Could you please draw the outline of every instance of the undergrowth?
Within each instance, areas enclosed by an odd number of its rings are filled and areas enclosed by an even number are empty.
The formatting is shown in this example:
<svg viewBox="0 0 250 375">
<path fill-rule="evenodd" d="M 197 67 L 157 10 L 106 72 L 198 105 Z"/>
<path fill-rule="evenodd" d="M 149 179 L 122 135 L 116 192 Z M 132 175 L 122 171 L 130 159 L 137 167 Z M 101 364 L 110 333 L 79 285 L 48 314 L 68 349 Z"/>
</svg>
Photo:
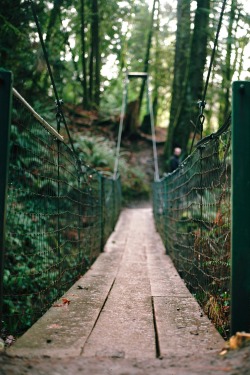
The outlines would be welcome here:
<svg viewBox="0 0 250 375">
<path fill-rule="evenodd" d="M 110 174 L 111 177 L 114 169 L 115 157 L 115 144 L 110 140 L 100 136 L 93 137 L 80 135 L 78 133 L 77 138 L 74 144 L 81 160 L 86 164 L 106 174 Z M 120 153 L 119 164 L 119 172 L 121 176 L 123 199 L 124 202 L 140 197 L 145 199 L 149 197 L 150 189 L 149 184 L 148 186 L 146 175 L 142 168 L 138 167 L 130 166 L 127 160 L 127 155 L 124 151 Z"/>
</svg>

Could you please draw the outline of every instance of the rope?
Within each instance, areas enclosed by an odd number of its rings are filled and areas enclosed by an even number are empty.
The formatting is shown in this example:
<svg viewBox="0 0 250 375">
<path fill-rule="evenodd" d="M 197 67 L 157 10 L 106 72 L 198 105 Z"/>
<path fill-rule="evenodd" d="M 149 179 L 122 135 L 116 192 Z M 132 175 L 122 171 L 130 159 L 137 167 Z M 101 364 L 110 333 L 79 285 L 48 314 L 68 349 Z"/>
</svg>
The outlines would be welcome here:
<svg viewBox="0 0 250 375">
<path fill-rule="evenodd" d="M 222 20 L 226 4 L 226 0 L 224 0 L 222 6 L 218 25 L 213 48 L 209 67 L 205 85 L 202 100 L 198 102 L 199 107 L 200 109 L 200 113 L 198 117 L 196 122 L 195 129 L 190 150 L 190 154 L 192 152 L 194 141 L 197 131 L 198 128 L 200 128 L 201 136 L 202 139 L 203 128 L 203 124 L 205 119 L 205 117 L 203 114 L 204 109 L 206 104 L 205 100 L 209 82 L 213 64 L 215 56 L 216 48 L 217 48 L 218 40 L 222 22 Z"/>
<path fill-rule="evenodd" d="M 151 129 L 152 137 L 153 153 L 154 161 L 155 177 L 155 181 L 159 181 L 159 174 L 158 161 L 156 144 L 155 125 L 154 121 L 153 106 L 152 107 L 151 92 L 149 86 L 149 76 L 147 79 L 147 92 L 149 108 L 150 115 Z"/>
<path fill-rule="evenodd" d="M 127 91 L 129 77 L 128 79 L 128 74 L 127 73 L 124 82 L 123 96 L 122 103 L 121 113 L 119 125 L 118 137 L 117 144 L 116 153 L 114 170 L 113 179 L 116 180 L 119 166 L 120 149 L 122 133 L 123 129 L 123 125 L 125 116 L 125 112 L 127 103 Z"/>
<path fill-rule="evenodd" d="M 31 7 L 32 12 L 36 26 L 44 56 L 49 75 L 52 85 L 56 100 L 57 114 L 56 112 L 57 128 L 58 134 L 60 131 L 60 124 L 62 121 L 64 125 L 67 133 L 72 150 L 76 158 L 77 164 L 79 168 L 79 161 L 70 134 L 65 117 L 64 116 L 61 106 L 62 106 L 63 102 L 59 97 L 53 75 L 49 61 L 48 55 L 43 38 L 41 29 L 38 18 L 36 12 L 34 4 L 32 0 L 28 0 L 29 3 Z"/>
</svg>

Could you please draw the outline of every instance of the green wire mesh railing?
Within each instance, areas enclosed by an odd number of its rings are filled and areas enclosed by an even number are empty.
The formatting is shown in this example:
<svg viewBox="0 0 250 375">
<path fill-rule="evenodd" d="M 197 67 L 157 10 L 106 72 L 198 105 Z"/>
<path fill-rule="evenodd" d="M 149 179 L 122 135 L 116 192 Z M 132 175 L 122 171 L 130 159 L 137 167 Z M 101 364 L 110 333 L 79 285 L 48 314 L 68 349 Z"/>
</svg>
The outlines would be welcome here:
<svg viewBox="0 0 250 375">
<path fill-rule="evenodd" d="M 4 330 L 14 335 L 20 335 L 30 326 L 50 307 L 54 300 L 58 298 L 88 269 L 103 248 L 105 242 L 113 230 L 120 211 L 121 203 L 121 194 L 120 179 L 110 179 L 81 163 L 67 144 L 47 130 L 24 103 L 13 95 L 13 104 L 11 130 L 8 192 L 7 203 L 6 244 L 4 263 L 3 318 Z"/>
<path fill-rule="evenodd" d="M 218 136 L 212 137 L 199 145 L 193 153 L 183 162 L 179 168 L 172 173 L 167 175 L 161 180 L 155 182 L 153 187 L 154 215 L 157 228 L 165 244 L 167 252 L 172 259 L 177 269 L 187 286 L 197 299 L 222 334 L 226 337 L 229 331 L 230 277 L 230 239 L 231 225 L 230 221 L 231 193 L 230 183 L 231 179 L 231 131 L 228 130 Z"/>
</svg>

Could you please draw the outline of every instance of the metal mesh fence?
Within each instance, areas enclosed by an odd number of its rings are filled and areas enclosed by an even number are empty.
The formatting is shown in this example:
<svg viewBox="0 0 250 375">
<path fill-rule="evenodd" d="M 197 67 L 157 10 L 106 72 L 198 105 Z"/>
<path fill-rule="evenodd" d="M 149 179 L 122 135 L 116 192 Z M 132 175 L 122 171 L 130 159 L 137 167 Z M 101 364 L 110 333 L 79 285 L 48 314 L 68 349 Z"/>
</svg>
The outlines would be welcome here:
<svg viewBox="0 0 250 375">
<path fill-rule="evenodd" d="M 57 137 L 51 134 L 22 102 L 14 96 L 11 130 L 9 176 L 7 206 L 6 239 L 6 247 L 4 263 L 4 286 L 3 319 L 6 331 L 15 335 L 21 334 L 49 308 L 54 300 L 61 296 L 90 266 L 102 249 L 104 244 L 114 227 L 119 214 L 121 203 L 121 197 L 120 180 L 108 179 L 96 171 L 80 163 L 69 147 Z"/>
<path fill-rule="evenodd" d="M 181 165 L 177 170 L 166 176 L 160 181 L 154 183 L 154 215 L 157 228 L 165 244 L 167 252 L 171 257 L 178 271 L 190 290 L 196 297 L 208 315 L 213 321 L 221 333 L 226 337 L 229 331 L 229 310 L 230 298 L 229 294 L 230 274 L 230 237 L 231 225 L 230 221 L 231 193 L 230 183 L 231 179 L 231 131 L 227 130 L 221 136 L 215 137 L 200 145 Z"/>
</svg>

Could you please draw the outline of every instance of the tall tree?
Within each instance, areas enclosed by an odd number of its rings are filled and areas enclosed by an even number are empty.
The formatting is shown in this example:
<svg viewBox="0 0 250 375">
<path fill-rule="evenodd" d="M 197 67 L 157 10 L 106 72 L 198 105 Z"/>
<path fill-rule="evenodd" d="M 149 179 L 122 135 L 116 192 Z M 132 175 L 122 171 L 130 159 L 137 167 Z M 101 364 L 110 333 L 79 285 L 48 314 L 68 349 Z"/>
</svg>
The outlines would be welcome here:
<svg viewBox="0 0 250 375">
<path fill-rule="evenodd" d="M 82 71 L 82 78 L 81 82 L 83 91 L 83 104 L 84 108 L 88 108 L 88 100 L 87 83 L 87 79 L 86 60 L 86 56 L 85 58 L 86 50 L 85 30 L 85 1 L 81 0 L 80 5 L 80 10 L 81 30 L 81 51 Z"/>
<path fill-rule="evenodd" d="M 207 43 L 209 31 L 209 22 L 210 0 L 197 0 L 197 7 L 195 13 L 194 26 L 191 45 L 190 54 L 188 61 L 188 71 L 184 85 L 184 89 L 185 95 L 183 101 L 180 101 L 181 105 L 179 112 L 177 115 L 177 120 L 174 124 L 172 139 L 172 141 L 170 136 L 170 143 L 166 148 L 168 151 L 168 157 L 170 149 L 177 145 L 182 148 L 184 156 L 186 156 L 188 152 L 188 143 L 193 127 L 191 120 L 195 122 L 198 113 L 197 106 L 197 101 L 202 98 L 203 84 L 203 78 L 207 54 Z"/>
<path fill-rule="evenodd" d="M 167 141 L 165 147 L 165 154 L 167 159 L 169 159 L 174 147 L 179 145 L 177 140 L 173 140 L 174 130 L 178 123 L 180 118 L 184 103 L 187 81 L 187 77 L 189 61 L 190 51 L 190 27 L 191 23 L 190 16 L 190 0 L 179 0 L 177 6 L 177 26 L 175 50 L 174 73 L 173 83 L 172 90 L 172 98 L 170 112 L 170 118 L 168 130 Z"/>
<path fill-rule="evenodd" d="M 91 0 L 91 39 L 90 44 L 89 67 L 89 98 L 90 102 L 94 102 L 97 107 L 99 106 L 100 96 L 100 61 L 99 38 L 99 21 L 98 0 Z"/>
<path fill-rule="evenodd" d="M 234 33 L 233 27 L 235 20 L 236 16 L 236 12 L 237 0 L 231 0 L 231 8 L 229 16 L 228 33 L 227 38 L 226 53 L 226 57 L 225 66 L 222 70 L 222 84 L 223 96 L 221 97 L 220 106 L 219 119 L 219 123 L 222 124 L 228 114 L 229 110 L 230 102 L 230 92 L 231 80 L 233 72 L 231 59 L 232 57 L 233 31 Z"/>
<path fill-rule="evenodd" d="M 159 0 L 154 0 L 153 5 L 152 11 L 151 22 L 150 28 L 148 34 L 146 51 L 144 61 L 144 67 L 143 71 L 148 74 L 149 66 L 150 53 L 152 42 L 153 33 L 154 27 L 154 19 L 156 6 L 156 2 Z M 139 97 L 139 113 L 141 108 L 142 103 L 143 95 L 145 87 L 145 81 L 143 78 L 141 85 Z"/>
</svg>

